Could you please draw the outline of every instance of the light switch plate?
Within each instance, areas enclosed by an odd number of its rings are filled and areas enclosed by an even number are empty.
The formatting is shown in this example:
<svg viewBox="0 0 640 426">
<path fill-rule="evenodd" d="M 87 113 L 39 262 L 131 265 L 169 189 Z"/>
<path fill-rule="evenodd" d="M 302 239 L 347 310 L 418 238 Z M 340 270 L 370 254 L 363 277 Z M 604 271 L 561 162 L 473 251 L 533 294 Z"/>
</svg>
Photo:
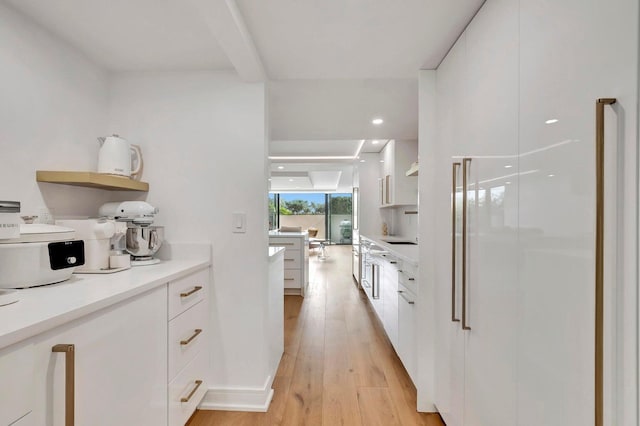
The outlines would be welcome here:
<svg viewBox="0 0 640 426">
<path fill-rule="evenodd" d="M 242 212 L 234 212 L 232 215 L 232 232 L 235 233 L 246 233 L 246 213 Z"/>
</svg>

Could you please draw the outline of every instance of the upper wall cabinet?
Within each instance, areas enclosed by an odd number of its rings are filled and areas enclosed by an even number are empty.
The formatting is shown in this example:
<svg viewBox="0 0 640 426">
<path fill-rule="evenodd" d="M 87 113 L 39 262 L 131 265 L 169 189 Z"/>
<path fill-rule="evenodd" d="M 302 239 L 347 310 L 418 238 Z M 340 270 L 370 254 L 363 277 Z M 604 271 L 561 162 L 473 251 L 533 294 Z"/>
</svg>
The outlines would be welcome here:
<svg viewBox="0 0 640 426">
<path fill-rule="evenodd" d="M 381 169 L 380 190 L 380 207 L 389 207 L 403 205 L 416 205 L 418 192 L 417 179 L 415 176 L 406 176 L 405 173 L 412 163 L 416 161 L 418 154 L 418 146 L 417 141 L 390 140 L 386 145 L 380 154 L 381 161 L 383 161 Z"/>
</svg>

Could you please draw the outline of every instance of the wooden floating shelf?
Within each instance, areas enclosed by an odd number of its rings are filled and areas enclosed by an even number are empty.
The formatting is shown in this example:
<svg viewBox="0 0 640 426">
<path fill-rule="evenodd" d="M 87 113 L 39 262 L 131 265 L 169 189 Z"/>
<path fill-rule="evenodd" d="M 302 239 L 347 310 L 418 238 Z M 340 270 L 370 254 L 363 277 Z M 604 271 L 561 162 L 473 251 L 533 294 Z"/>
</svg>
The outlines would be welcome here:
<svg viewBox="0 0 640 426">
<path fill-rule="evenodd" d="M 95 188 L 109 190 L 140 191 L 147 192 L 149 189 L 149 183 L 138 181 L 123 177 L 119 177 L 114 175 L 102 174 L 94 172 L 74 171 L 36 171 L 36 181 L 43 182 Z"/>
</svg>

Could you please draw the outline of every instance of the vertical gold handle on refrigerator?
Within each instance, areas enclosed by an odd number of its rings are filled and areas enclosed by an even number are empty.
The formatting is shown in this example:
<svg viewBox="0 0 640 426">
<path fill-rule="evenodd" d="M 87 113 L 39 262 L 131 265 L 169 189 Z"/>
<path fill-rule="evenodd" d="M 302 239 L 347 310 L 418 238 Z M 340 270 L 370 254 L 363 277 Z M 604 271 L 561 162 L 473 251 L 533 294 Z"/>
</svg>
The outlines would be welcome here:
<svg viewBox="0 0 640 426">
<path fill-rule="evenodd" d="M 604 420 L 604 304 L 604 218 L 605 192 L 604 188 L 605 180 L 604 172 L 605 166 L 604 162 L 605 152 L 605 120 L 604 111 L 606 105 L 611 105 L 616 102 L 616 98 L 603 98 L 597 100 L 596 105 L 596 206 L 595 283 L 595 426 L 604 426 Z"/>
<path fill-rule="evenodd" d="M 471 328 L 467 322 L 467 244 L 468 198 L 467 194 L 468 188 L 468 183 L 467 178 L 469 165 L 472 161 L 471 158 L 464 158 L 462 163 L 463 167 L 463 182 L 462 189 L 463 193 L 462 202 L 462 257 L 462 271 L 461 275 L 462 287 L 462 330 L 471 330 Z"/>
<path fill-rule="evenodd" d="M 461 320 L 455 316 L 456 298 L 456 210 L 457 172 L 460 166 L 460 163 L 452 163 L 452 200 L 451 204 L 452 214 L 451 221 L 452 219 L 452 227 L 451 256 L 452 260 L 451 283 L 451 322 L 458 322 Z"/>
<path fill-rule="evenodd" d="M 75 346 L 72 344 L 58 344 L 52 347 L 52 352 L 63 353 L 65 354 L 65 426 L 74 426 L 75 387 Z"/>
</svg>

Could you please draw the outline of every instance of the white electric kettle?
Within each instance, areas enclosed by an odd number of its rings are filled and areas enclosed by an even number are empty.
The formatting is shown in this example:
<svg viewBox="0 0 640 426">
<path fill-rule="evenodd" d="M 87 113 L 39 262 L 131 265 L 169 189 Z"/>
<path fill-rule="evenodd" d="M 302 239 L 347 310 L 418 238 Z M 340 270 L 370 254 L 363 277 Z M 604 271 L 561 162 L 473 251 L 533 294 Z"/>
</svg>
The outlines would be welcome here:
<svg viewBox="0 0 640 426">
<path fill-rule="evenodd" d="M 98 172 L 106 174 L 118 175 L 126 177 L 139 177 L 143 166 L 141 151 L 139 146 L 131 144 L 127 141 L 114 134 L 108 137 L 98 137 L 101 146 L 98 157 Z M 135 167 L 131 166 L 135 161 Z"/>
</svg>

